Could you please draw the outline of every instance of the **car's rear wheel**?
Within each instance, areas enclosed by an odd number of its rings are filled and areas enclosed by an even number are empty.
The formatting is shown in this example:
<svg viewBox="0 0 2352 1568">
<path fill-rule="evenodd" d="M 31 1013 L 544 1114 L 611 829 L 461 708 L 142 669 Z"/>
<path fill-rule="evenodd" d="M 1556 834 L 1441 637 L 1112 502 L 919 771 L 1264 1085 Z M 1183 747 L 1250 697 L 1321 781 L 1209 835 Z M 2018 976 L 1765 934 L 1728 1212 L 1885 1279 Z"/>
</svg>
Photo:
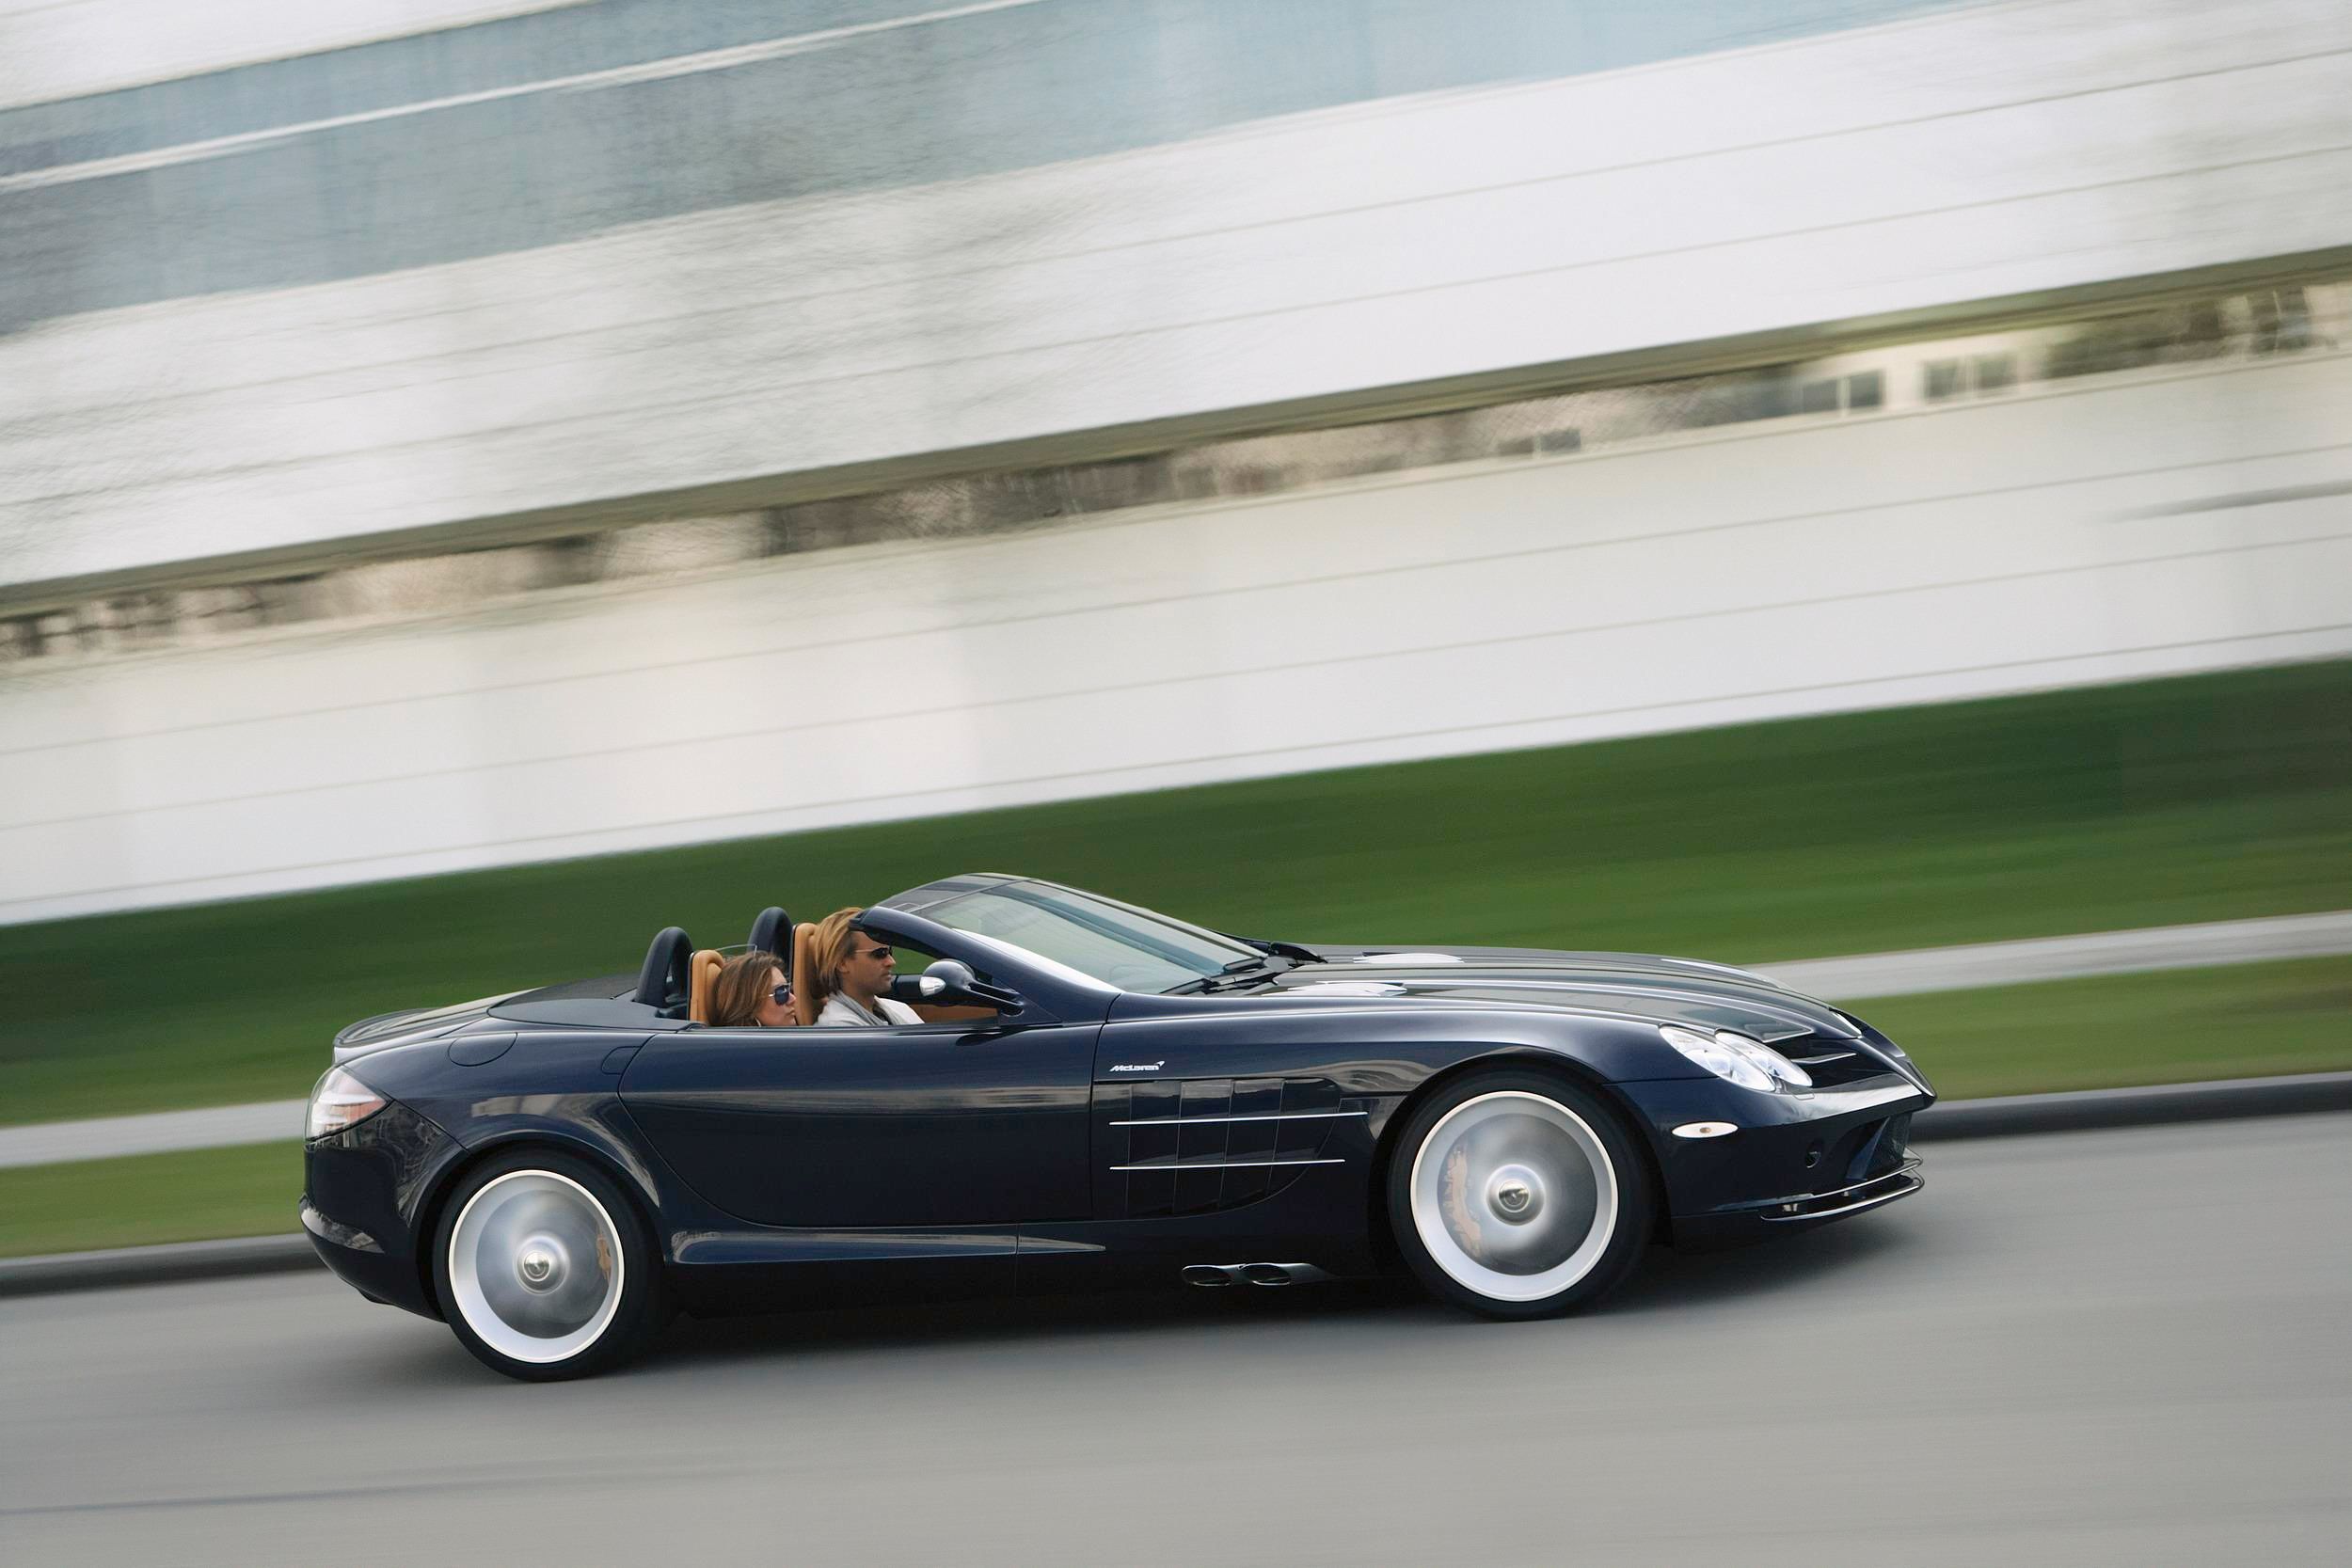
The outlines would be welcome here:
<svg viewBox="0 0 2352 1568">
<path fill-rule="evenodd" d="M 518 1380 L 548 1381 L 580 1376 L 610 1368 L 643 1349 L 664 1322 L 662 1283 L 650 1232 L 635 1208 L 605 1174 L 580 1160 L 532 1148 L 495 1158 L 467 1176 L 443 1208 L 434 1244 L 435 1284 L 448 1320 L 460 1341 L 487 1366 Z"/>
<path fill-rule="evenodd" d="M 1410 1269 L 1434 1295 L 1473 1311 L 1502 1319 L 1539 1318 L 1572 1311 L 1600 1297 L 1629 1275 L 1650 1231 L 1655 1200 L 1648 1167 L 1615 1116 L 1591 1091 L 1546 1073 L 1502 1069 L 1470 1074 L 1415 1108 L 1401 1130 L 1389 1168 L 1388 1199 L 1395 1240 Z"/>
</svg>

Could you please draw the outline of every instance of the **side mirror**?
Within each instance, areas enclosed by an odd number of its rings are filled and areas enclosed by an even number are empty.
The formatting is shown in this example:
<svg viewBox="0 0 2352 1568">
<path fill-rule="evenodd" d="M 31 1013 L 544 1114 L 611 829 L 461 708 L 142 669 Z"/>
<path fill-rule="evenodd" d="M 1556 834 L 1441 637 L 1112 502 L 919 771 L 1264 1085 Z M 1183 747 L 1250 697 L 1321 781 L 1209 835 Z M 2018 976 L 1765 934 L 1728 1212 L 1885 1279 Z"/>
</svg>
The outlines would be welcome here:
<svg viewBox="0 0 2352 1568">
<path fill-rule="evenodd" d="M 920 975 L 898 982 L 896 989 L 905 991 L 900 1000 L 935 1005 L 985 1006 L 1000 1012 L 1018 1011 L 1024 1004 L 1018 993 L 1009 989 L 978 980 L 970 966 L 959 960 L 940 958 L 928 966 Z"/>
</svg>

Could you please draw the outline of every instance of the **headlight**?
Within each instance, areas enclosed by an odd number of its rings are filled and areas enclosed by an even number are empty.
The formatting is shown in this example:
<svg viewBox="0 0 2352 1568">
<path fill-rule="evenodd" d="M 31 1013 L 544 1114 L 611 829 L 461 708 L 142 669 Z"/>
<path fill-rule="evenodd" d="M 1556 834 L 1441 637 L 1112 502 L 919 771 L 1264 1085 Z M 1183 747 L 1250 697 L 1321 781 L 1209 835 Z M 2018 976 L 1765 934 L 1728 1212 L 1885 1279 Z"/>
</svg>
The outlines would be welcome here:
<svg viewBox="0 0 2352 1568">
<path fill-rule="evenodd" d="M 1715 1075 L 1756 1092 L 1771 1093 L 1783 1085 L 1792 1088 L 1809 1088 L 1813 1083 L 1804 1069 L 1762 1043 L 1730 1030 L 1717 1030 L 1711 1037 L 1682 1026 L 1660 1025 L 1661 1034 L 1678 1053 Z"/>
<path fill-rule="evenodd" d="M 305 1139 L 315 1139 L 340 1132 L 384 1109 L 387 1102 L 342 1068 L 334 1068 L 323 1076 L 315 1087 L 310 1103 Z"/>
</svg>

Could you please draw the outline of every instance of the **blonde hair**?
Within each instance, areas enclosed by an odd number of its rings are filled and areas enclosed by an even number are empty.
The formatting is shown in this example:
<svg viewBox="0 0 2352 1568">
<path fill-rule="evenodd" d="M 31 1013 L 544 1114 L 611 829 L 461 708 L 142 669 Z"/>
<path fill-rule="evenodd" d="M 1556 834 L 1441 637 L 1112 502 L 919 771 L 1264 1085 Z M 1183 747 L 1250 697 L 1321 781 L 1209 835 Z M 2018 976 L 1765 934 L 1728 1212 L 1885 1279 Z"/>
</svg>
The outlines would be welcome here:
<svg viewBox="0 0 2352 1568">
<path fill-rule="evenodd" d="M 817 923 L 811 939 L 809 974 L 794 977 L 796 987 L 806 989 L 818 1009 L 839 990 L 838 969 L 849 957 L 864 909 L 850 906 L 832 912 Z"/>
<path fill-rule="evenodd" d="M 772 953 L 756 949 L 729 958 L 723 963 L 713 984 L 711 1002 L 711 1023 L 721 1027 L 749 1027 L 758 1025 L 760 1006 L 773 987 L 785 979 L 785 964 Z"/>
</svg>

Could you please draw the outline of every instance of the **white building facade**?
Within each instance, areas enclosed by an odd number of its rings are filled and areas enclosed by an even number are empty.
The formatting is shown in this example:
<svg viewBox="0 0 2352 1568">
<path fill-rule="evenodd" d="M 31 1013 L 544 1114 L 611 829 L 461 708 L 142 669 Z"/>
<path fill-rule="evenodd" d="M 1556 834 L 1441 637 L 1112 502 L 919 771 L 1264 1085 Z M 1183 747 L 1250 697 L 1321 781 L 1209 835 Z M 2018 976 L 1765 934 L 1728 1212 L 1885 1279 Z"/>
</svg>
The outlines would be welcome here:
<svg viewBox="0 0 2352 1568">
<path fill-rule="evenodd" d="M 453 7 L 442 30 L 394 37 L 359 5 L 311 16 L 323 52 L 272 60 L 265 15 L 194 75 L 0 83 L 0 922 L 1055 798 L 2352 652 L 2352 12 L 2320 4 L 1699 5 L 1608 33 L 1559 7 L 979 4 L 921 11 L 875 0 L 785 30 L 710 7 L 688 38 L 615 8 Z M 146 0 L 91 0 L 80 13 L 135 19 Z M 0 57 L 38 15 L 0 9 Z"/>
</svg>

